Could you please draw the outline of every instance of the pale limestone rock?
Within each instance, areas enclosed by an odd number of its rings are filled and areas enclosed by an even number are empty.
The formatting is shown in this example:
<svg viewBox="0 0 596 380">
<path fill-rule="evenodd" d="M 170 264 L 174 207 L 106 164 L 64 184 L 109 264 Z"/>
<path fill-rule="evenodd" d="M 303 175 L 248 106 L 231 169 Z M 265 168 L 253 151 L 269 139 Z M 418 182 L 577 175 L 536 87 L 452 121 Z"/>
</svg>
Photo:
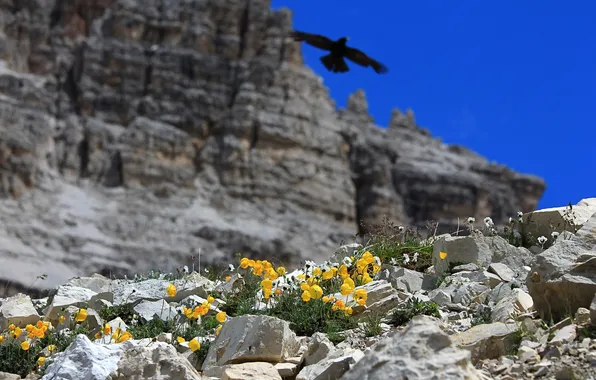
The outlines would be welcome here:
<svg viewBox="0 0 596 380">
<path fill-rule="evenodd" d="M 577 336 L 577 325 L 573 324 L 565 326 L 560 329 L 556 331 L 555 335 L 549 342 L 549 344 L 556 345 L 561 345 L 565 343 L 569 343 L 575 340 Z"/>
<path fill-rule="evenodd" d="M 529 294 L 518 288 L 514 288 L 508 295 L 500 299 L 493 308 L 491 315 L 491 322 L 506 322 L 522 314 L 532 311 L 533 307 L 533 300 Z"/>
<path fill-rule="evenodd" d="M 292 377 L 296 375 L 297 374 L 299 369 L 299 365 L 295 363 L 288 362 L 285 362 L 281 363 L 276 363 L 274 366 L 277 371 L 282 378 Z"/>
<path fill-rule="evenodd" d="M 596 292 L 596 215 L 592 215 L 579 231 L 571 239 L 560 241 L 536 256 L 536 262 L 526 280 L 529 293 L 534 300 L 536 310 L 543 319 L 548 320 L 552 319 L 556 321 L 563 318 L 580 307 L 589 308 Z"/>
<path fill-rule="evenodd" d="M 239 364 L 234 364 L 226 366 L 221 377 L 221 380 L 282 380 L 282 378 L 273 364 L 266 362 L 260 362 L 256 361 L 252 362 Z"/>
<path fill-rule="evenodd" d="M 339 379 L 355 364 L 365 356 L 360 350 L 347 349 L 349 350 L 337 349 L 330 353 L 330 355 L 319 361 L 311 365 L 305 366 L 297 375 L 296 380 L 316 380 Z"/>
<path fill-rule="evenodd" d="M 574 228 L 580 229 L 596 212 L 596 198 L 587 198 L 582 200 L 573 206 L 570 213 L 568 206 L 548 208 L 526 213 L 523 216 L 524 225 L 525 229 L 535 237 L 544 236 L 549 239 L 549 243 L 552 243 L 551 232 L 555 231 L 561 233 L 564 231 L 575 233 Z M 571 224 L 566 219 L 570 219 Z M 553 228 L 550 227 L 552 224 Z"/>
<path fill-rule="evenodd" d="M 512 270 L 506 265 L 502 263 L 491 263 L 488 269 L 498 276 L 504 281 L 506 282 L 510 282 L 514 281 L 515 277 L 515 272 Z"/>
<path fill-rule="evenodd" d="M 186 358 L 178 354 L 172 345 L 160 342 L 154 342 L 150 344 L 141 344 L 140 341 L 137 345 L 129 344 L 123 347 L 124 351 L 120 360 L 117 364 L 118 368 L 111 376 L 111 380 L 126 380 L 141 379 L 164 380 L 172 379 L 189 380 L 201 380 L 202 377 Z"/>
<path fill-rule="evenodd" d="M 230 318 L 223 326 L 215 341 L 211 345 L 201 369 L 209 376 L 220 376 L 223 366 L 239 361 L 265 361 L 275 363 L 280 362 L 284 359 L 297 355 L 300 347 L 294 332 L 290 330 L 288 322 L 274 317 L 258 315 L 245 315 L 237 317 Z"/>
<path fill-rule="evenodd" d="M 394 332 L 380 342 L 373 348 L 348 372 L 340 379 L 345 380 L 385 380 L 388 376 L 398 379 L 406 376 L 411 380 L 419 380 L 437 377 L 441 379 L 450 380 L 462 379 L 475 380 L 483 379 L 478 371 L 474 368 L 470 360 L 470 352 L 454 347 L 448 335 L 442 331 L 432 318 L 425 316 L 417 316 L 411 321 L 403 332 Z"/>
<path fill-rule="evenodd" d="M 170 306 L 165 300 L 161 300 L 157 301 L 142 301 L 138 304 L 134 306 L 133 310 L 142 318 L 146 321 L 149 321 L 155 318 L 165 321 L 172 319 L 177 317 L 178 315 L 175 308 Z"/>
<path fill-rule="evenodd" d="M 19 327 L 24 327 L 28 324 L 34 324 L 41 318 L 33 305 L 31 298 L 27 295 L 20 293 L 5 300 L 0 303 L 0 331 L 4 330 L 9 324 L 13 324 Z"/>
<path fill-rule="evenodd" d="M 513 347 L 519 327 L 514 323 L 507 324 L 499 322 L 488 324 L 483 324 L 475 326 L 467 330 L 452 337 L 454 344 L 459 347 L 469 350 L 472 355 L 472 360 L 475 364 L 478 360 L 487 359 L 498 358 L 506 353 Z"/>
<path fill-rule="evenodd" d="M 78 308 L 86 308 L 91 299 L 99 293 L 83 287 L 73 286 L 59 286 L 55 295 L 54 295 L 50 304 L 45 310 L 45 315 L 52 323 L 56 323 L 61 312 L 61 309 L 70 307 L 70 306 Z"/>
</svg>

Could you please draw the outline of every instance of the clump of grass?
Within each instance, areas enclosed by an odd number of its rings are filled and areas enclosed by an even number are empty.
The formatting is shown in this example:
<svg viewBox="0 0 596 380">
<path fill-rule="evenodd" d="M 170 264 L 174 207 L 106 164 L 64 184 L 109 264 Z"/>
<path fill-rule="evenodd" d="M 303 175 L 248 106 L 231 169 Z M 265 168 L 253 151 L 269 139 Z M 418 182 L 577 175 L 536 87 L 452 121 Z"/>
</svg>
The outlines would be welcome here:
<svg viewBox="0 0 596 380">
<path fill-rule="evenodd" d="M 371 337 L 380 335 L 383 331 L 381 326 L 382 316 L 377 313 L 369 313 L 364 319 L 362 323 L 362 329 L 366 337 Z"/>
<path fill-rule="evenodd" d="M 406 304 L 395 309 L 390 318 L 390 323 L 396 326 L 400 326 L 406 324 L 414 317 L 418 315 L 426 315 L 440 318 L 439 307 L 435 302 L 430 301 L 426 302 L 422 301 L 415 297 L 411 297 L 406 303 Z"/>
<path fill-rule="evenodd" d="M 491 319 L 492 309 L 489 307 L 485 305 L 480 305 L 475 311 L 472 316 L 471 323 L 472 326 L 491 323 Z"/>
<path fill-rule="evenodd" d="M 136 314 L 133 308 L 133 304 L 120 304 L 122 305 L 105 306 L 101 308 L 98 312 L 99 316 L 105 321 L 109 321 L 119 317 L 128 325 L 132 324 L 132 323 L 136 318 Z"/>
<path fill-rule="evenodd" d="M 399 226 L 384 216 L 382 223 L 377 225 L 373 224 L 367 225 L 363 224 L 363 230 L 367 231 L 368 242 L 366 244 L 368 250 L 380 258 L 383 263 L 395 265 L 399 265 L 406 268 L 418 271 L 423 271 L 432 265 L 433 238 L 425 239 L 418 229 L 407 226 Z M 428 226 L 429 230 L 434 230 L 432 237 L 437 230 L 433 223 Z"/>
</svg>

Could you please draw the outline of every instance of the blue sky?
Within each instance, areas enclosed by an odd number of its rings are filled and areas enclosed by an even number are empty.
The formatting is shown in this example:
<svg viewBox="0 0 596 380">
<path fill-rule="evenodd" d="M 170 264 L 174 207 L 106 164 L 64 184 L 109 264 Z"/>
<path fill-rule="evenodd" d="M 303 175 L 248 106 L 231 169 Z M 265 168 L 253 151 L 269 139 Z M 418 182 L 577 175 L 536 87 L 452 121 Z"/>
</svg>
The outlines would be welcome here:
<svg viewBox="0 0 596 380">
<path fill-rule="evenodd" d="M 327 72 L 318 59 L 324 52 L 303 44 L 306 64 L 324 78 L 324 82 L 339 107 L 345 106 L 348 95 L 360 88 L 366 91 L 370 112 L 378 125 L 385 127 L 388 123 L 392 108 L 413 109 L 418 123 L 448 143 L 464 145 L 488 158 L 521 172 L 539 175 L 545 179 L 547 188 L 538 208 L 561 206 L 589 197 L 596 197 L 596 2 L 587 0 L 562 2 L 553 0 L 495 1 L 462 0 L 454 1 L 342 0 L 272 0 L 272 8 L 288 7 L 292 10 L 294 29 L 335 37 L 350 36 L 349 45 L 360 49 L 389 67 L 389 74 L 380 75 L 349 62 L 350 73 L 337 75 Z"/>
</svg>

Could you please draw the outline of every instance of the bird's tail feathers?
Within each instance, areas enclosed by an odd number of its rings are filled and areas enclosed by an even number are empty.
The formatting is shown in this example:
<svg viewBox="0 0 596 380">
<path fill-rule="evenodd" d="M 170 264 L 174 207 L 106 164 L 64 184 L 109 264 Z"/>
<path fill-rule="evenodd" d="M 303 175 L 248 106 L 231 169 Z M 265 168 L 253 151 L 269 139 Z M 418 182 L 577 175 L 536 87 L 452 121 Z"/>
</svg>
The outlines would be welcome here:
<svg viewBox="0 0 596 380">
<path fill-rule="evenodd" d="M 347 64 L 343 58 L 334 56 L 331 54 L 327 54 L 329 55 L 322 56 L 320 59 L 323 64 L 328 70 L 336 73 L 339 72 L 341 73 L 349 71 Z"/>
</svg>

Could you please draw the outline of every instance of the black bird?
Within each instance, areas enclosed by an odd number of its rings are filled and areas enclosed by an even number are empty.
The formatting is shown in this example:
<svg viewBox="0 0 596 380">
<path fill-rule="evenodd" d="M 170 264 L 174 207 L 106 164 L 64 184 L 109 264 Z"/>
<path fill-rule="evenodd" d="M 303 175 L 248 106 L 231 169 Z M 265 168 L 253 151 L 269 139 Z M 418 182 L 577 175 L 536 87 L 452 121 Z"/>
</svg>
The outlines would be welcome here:
<svg viewBox="0 0 596 380">
<path fill-rule="evenodd" d="M 330 51 L 330 53 L 320 58 L 321 61 L 328 70 L 335 73 L 341 73 L 348 72 L 349 68 L 343 57 L 347 58 L 351 61 L 364 67 L 372 67 L 376 73 L 383 74 L 388 72 L 388 68 L 384 65 L 368 56 L 360 50 L 346 46 L 348 38 L 344 37 L 334 41 L 322 35 L 307 33 L 293 30 L 290 34 L 295 41 L 303 42 L 320 49 Z"/>
</svg>

